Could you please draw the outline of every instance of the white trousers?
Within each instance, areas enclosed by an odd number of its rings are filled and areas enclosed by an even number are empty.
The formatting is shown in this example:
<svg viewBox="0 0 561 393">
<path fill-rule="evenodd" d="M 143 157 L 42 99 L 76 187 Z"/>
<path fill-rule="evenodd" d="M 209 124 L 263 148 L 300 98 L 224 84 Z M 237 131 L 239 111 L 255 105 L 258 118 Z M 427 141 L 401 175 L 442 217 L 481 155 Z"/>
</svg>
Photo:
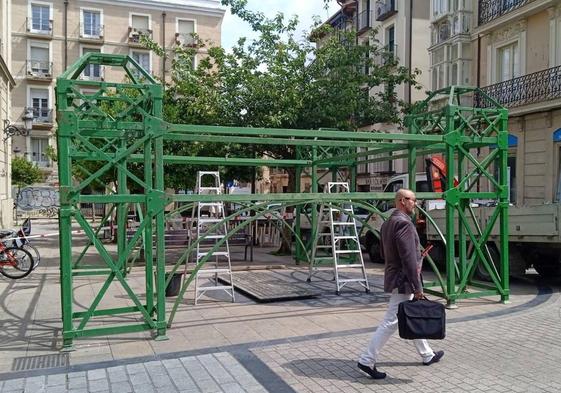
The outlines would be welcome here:
<svg viewBox="0 0 561 393">
<path fill-rule="evenodd" d="M 398 328 L 397 312 L 399 303 L 412 299 L 413 294 L 399 294 L 396 288 L 391 294 L 387 310 L 383 320 L 379 325 L 374 334 L 365 352 L 360 357 L 359 362 L 364 365 L 372 367 L 376 364 L 379 354 L 381 350 L 391 336 L 395 333 Z M 434 354 L 426 339 L 419 339 L 413 340 L 417 351 L 422 358 L 423 363 L 431 360 Z"/>
</svg>

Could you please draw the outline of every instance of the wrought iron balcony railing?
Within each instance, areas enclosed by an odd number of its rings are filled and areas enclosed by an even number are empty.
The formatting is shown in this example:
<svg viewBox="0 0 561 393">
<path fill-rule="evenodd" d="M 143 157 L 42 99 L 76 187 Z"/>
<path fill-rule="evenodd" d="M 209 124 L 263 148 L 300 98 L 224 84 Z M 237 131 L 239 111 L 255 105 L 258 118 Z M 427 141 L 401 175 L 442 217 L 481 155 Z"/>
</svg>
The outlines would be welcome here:
<svg viewBox="0 0 561 393">
<path fill-rule="evenodd" d="M 395 5 L 395 0 L 377 0 L 375 6 L 375 11 L 376 21 L 384 21 L 397 12 Z"/>
<path fill-rule="evenodd" d="M 193 33 L 181 33 L 177 32 L 176 34 L 175 32 L 175 37 L 176 45 L 181 45 L 189 47 L 196 47 L 198 43 L 198 41 Z"/>
<path fill-rule="evenodd" d="M 369 10 L 365 10 L 358 14 L 357 19 L 358 26 L 357 27 L 358 31 L 361 31 L 368 28 L 372 27 L 372 16 L 373 12 Z"/>
<path fill-rule="evenodd" d="M 52 78 L 53 63 L 48 61 L 34 60 L 27 60 L 26 65 L 27 63 L 27 75 L 31 77 L 38 78 L 45 78 L 47 79 Z"/>
<path fill-rule="evenodd" d="M 33 124 L 40 124 L 51 123 L 53 122 L 52 113 L 53 115 L 53 110 L 48 108 L 34 107 L 30 107 L 32 108 L 25 108 L 25 110 L 31 109 L 33 112 L 34 119 L 33 120 Z"/>
<path fill-rule="evenodd" d="M 53 32 L 53 20 L 46 20 L 28 17 L 26 19 L 26 28 L 28 33 L 38 34 L 48 36 L 52 36 Z"/>
<path fill-rule="evenodd" d="M 517 9 L 525 5 L 534 1 L 535 0 L 479 0 L 478 15 L 478 25 L 480 26 L 490 22 L 495 19 L 499 18 L 499 17 Z"/>
<path fill-rule="evenodd" d="M 128 39 L 129 44 L 140 44 L 141 38 L 141 36 L 146 36 L 150 38 L 152 37 L 152 30 L 148 29 L 141 29 L 129 26 L 129 30 Z"/>
<path fill-rule="evenodd" d="M 481 88 L 481 90 L 500 104 L 508 108 L 512 108 L 546 101 L 561 98 L 561 66 L 551 68 Z M 475 106 L 483 108 L 488 107 L 493 107 L 492 103 L 480 96 L 476 95 L 474 99 Z"/>
</svg>

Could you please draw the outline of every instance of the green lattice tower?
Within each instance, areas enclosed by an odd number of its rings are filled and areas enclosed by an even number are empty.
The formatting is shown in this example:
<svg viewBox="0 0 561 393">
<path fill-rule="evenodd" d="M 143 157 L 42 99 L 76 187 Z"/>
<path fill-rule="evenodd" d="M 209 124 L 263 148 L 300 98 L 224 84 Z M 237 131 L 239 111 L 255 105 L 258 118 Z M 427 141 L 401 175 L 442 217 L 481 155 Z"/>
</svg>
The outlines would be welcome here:
<svg viewBox="0 0 561 393">
<path fill-rule="evenodd" d="M 497 294 L 504 300 L 508 299 L 508 244 L 506 172 L 507 137 L 506 132 L 507 112 L 478 90 L 454 87 L 434 93 L 407 120 L 409 133 L 391 133 L 225 127 L 169 124 L 162 120 L 162 88 L 128 56 L 89 53 L 69 68 L 57 81 L 57 101 L 59 176 L 61 185 L 60 241 L 61 261 L 61 289 L 64 347 L 69 348 L 77 337 L 146 330 L 153 330 L 158 338 L 165 338 L 166 324 L 170 325 L 196 272 L 206 263 L 207 257 L 200 260 L 185 279 L 175 303 L 166 311 L 164 291 L 172 275 L 165 279 L 164 206 L 172 202 L 182 202 L 186 210 L 196 202 L 233 202 L 244 206 L 223 220 L 233 220 L 247 213 L 256 212 L 227 234 L 222 242 L 273 210 L 319 204 L 341 205 L 350 201 L 374 214 L 382 215 L 375 205 L 376 201 L 393 199 L 393 193 L 352 192 L 346 195 L 318 193 L 319 169 L 326 168 L 335 174 L 339 169 L 350 177 L 353 191 L 357 165 L 386 160 L 381 154 L 391 153 L 391 159 L 409 159 L 410 179 L 414 181 L 416 157 L 439 152 L 446 155 L 449 171 L 458 177 L 459 185 L 450 184 L 446 192 L 418 192 L 418 199 L 445 198 L 449 224 L 459 218 L 460 228 L 448 224 L 445 237 L 448 245 L 446 271 L 440 272 L 430 260 L 438 280 L 428 285 L 427 290 L 445 298 L 450 305 L 460 298 Z M 275 167 L 294 168 L 297 175 L 297 192 L 282 194 L 226 195 L 165 195 L 163 165 Z M 493 227 L 488 225 L 482 229 L 480 239 L 471 229 L 466 211 L 470 198 L 489 198 L 498 201 L 494 220 L 500 220 L 501 268 L 490 284 L 475 283 L 472 277 L 473 270 L 480 263 L 492 270 L 484 245 Z M 241 157 L 204 157 L 163 155 L 163 144 L 200 142 L 254 144 L 258 141 L 259 145 L 282 145 L 294 149 L 294 159 L 268 159 Z M 84 311 L 73 311 L 74 277 L 96 275 L 105 280 L 101 289 Z M 132 83 L 117 83 L 78 80 L 81 72 L 91 64 L 122 68 Z M 113 282 L 123 287 L 133 305 L 104 309 L 98 307 Z M 106 203 L 108 214 L 95 229 L 80 213 L 79 203 Z M 146 260 L 144 286 L 141 290 L 130 288 L 127 274 L 141 249 Z M 117 252 L 112 254 L 97 236 L 114 211 L 116 216 L 117 232 Z M 284 223 L 296 238 L 297 260 L 308 261 L 309 251 L 303 241 L 297 213 L 294 228 L 289 222 Z M 86 195 L 87 188 L 96 183 L 105 185 L 104 177 L 110 170 L 115 172 L 118 186 L 102 195 Z M 143 320 L 135 324 L 125 323 L 113 326 L 96 326 L 97 318 L 122 315 L 134 314 Z M 85 231 L 90 243 L 80 252 L 73 251 L 72 223 L 76 223 Z M 126 225 L 127 211 L 134 205 L 140 218 L 140 227 L 127 237 Z M 462 98 L 471 95 L 490 101 L 487 109 L 460 106 Z M 492 191 L 474 192 L 474 177 L 488 178 L 495 186 Z M 92 244 L 105 266 L 85 263 L 84 256 Z M 482 160 L 472 155 L 471 150 L 490 145 L 498 146 L 489 157 Z M 181 268 L 190 252 L 197 246 L 197 239 L 168 270 L 170 274 Z M 313 178 L 311 193 L 301 193 L 299 178 L 306 172 Z M 447 105 L 438 110 L 429 110 L 433 99 L 447 96 Z M 86 180 L 74 183 L 72 170 L 86 172 Z M 498 163 L 498 178 L 488 169 L 492 162 Z M 312 228 L 316 228 L 317 216 L 312 208 Z M 455 251 L 453 239 L 459 241 L 459 254 Z M 467 293 L 466 288 L 475 285 L 478 290 Z M 276 203 L 274 208 L 267 208 L 267 202 Z M 84 95 L 83 88 L 96 92 Z M 470 162 L 474 170 L 467 167 L 465 162 Z"/>
<path fill-rule="evenodd" d="M 163 150 L 161 124 L 158 120 L 162 113 L 162 87 L 130 57 L 104 54 L 89 53 L 74 64 L 57 80 L 56 88 L 58 129 L 57 133 L 60 188 L 60 218 L 61 294 L 63 325 L 63 348 L 71 348 L 73 339 L 78 337 L 139 331 L 149 329 L 156 331 L 158 338 L 164 339 L 166 330 L 164 292 L 155 288 L 164 288 L 164 233 Z M 74 277 L 95 275 L 105 279 L 101 289 L 84 311 L 73 311 Z M 145 262 L 145 288 L 141 293 L 134 292 L 126 278 L 126 260 L 140 241 L 144 241 Z M 83 81 L 79 79 L 83 70 L 93 64 L 120 68 L 134 83 L 113 83 L 97 81 Z M 96 203 L 111 204 L 111 209 L 96 230 L 86 220 L 79 208 L 79 203 Z M 101 309 L 100 305 L 110 286 L 119 282 L 133 305 Z M 111 253 L 97 236 L 113 212 L 116 212 L 117 236 L 117 253 Z M 142 322 L 116 325 L 88 327 L 93 318 L 121 314 L 141 316 Z M 126 224 L 128 209 L 131 204 L 140 204 L 145 218 L 131 238 L 127 239 Z M 101 178 L 110 171 L 116 171 L 117 186 L 106 195 L 85 195 L 87 188 L 97 185 L 105 186 Z M 78 223 L 90 241 L 76 259 L 72 248 L 74 240 L 71 228 L 73 223 Z M 94 246 L 105 265 L 102 269 L 97 265 L 84 262 L 84 255 L 90 246 Z M 140 154 L 144 169 L 142 179 L 129 168 L 130 155 Z M 77 169 L 86 174 L 86 179 L 75 185 L 72 169 Z M 127 185 L 131 181 L 142 193 L 130 194 Z M 86 162 L 96 162 L 98 166 L 93 174 L 86 167 Z M 157 236 L 155 259 L 152 254 L 152 239 L 154 232 Z M 141 301 L 140 295 L 145 295 L 145 303 Z M 86 95 L 84 89 L 95 92 Z"/>
</svg>

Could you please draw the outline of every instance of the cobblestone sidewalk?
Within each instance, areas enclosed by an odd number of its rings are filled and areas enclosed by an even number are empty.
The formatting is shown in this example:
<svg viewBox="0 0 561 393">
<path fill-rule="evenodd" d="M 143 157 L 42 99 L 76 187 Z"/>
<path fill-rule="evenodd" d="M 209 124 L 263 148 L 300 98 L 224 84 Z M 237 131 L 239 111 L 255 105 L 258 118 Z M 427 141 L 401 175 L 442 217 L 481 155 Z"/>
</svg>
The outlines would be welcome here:
<svg viewBox="0 0 561 393">
<path fill-rule="evenodd" d="M 378 366 L 389 375 L 384 381 L 374 381 L 361 374 L 356 367 L 357 357 L 369 340 L 371 332 L 350 331 L 333 334 L 260 342 L 194 351 L 190 354 L 167 354 L 158 360 L 111 362 L 79 366 L 84 370 L 32 376 L 0 382 L 0 392 L 269 392 L 274 393 L 309 392 L 561 392 L 561 377 L 558 366 L 561 362 L 560 316 L 561 302 L 558 292 L 545 297 L 548 299 L 537 305 L 530 303 L 509 312 L 492 313 L 487 316 L 472 316 L 449 319 L 446 340 L 430 344 L 436 349 L 444 349 L 447 353 L 440 363 L 428 367 L 422 366 L 411 342 L 392 337 L 385 348 Z"/>
</svg>

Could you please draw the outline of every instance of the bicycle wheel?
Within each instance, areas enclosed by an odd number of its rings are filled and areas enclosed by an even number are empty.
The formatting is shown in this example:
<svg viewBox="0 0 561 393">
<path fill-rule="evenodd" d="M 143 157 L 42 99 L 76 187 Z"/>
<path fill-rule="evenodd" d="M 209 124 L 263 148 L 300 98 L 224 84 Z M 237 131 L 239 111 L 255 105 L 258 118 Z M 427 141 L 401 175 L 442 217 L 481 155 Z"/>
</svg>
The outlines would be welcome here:
<svg viewBox="0 0 561 393">
<path fill-rule="evenodd" d="M 25 249 L 14 247 L 9 247 L 0 252 L 0 274 L 13 279 L 19 279 L 27 276 L 33 269 L 34 263 L 32 255 Z"/>
<path fill-rule="evenodd" d="M 40 262 L 40 254 L 37 248 L 29 243 L 25 243 L 21 248 L 22 248 L 27 251 L 32 255 L 34 261 L 33 268 L 32 270 L 36 269 Z"/>
</svg>

